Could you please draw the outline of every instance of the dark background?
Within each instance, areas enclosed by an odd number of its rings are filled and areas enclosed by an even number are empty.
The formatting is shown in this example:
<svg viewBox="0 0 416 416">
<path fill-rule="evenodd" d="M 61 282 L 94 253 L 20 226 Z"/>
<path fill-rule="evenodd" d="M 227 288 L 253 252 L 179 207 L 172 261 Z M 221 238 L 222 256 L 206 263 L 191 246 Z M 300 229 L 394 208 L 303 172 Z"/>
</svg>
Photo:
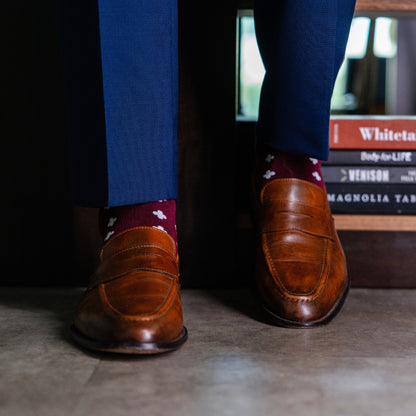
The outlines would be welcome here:
<svg viewBox="0 0 416 416">
<path fill-rule="evenodd" d="M 2 90 L 6 124 L 2 134 L 1 193 L 2 242 L 1 261 L 4 272 L 1 278 L 2 285 L 85 285 L 95 264 L 100 243 L 95 209 L 72 207 L 69 174 L 69 153 L 54 0 L 8 2 L 3 15 L 5 32 L 2 65 Z M 180 52 L 179 184 L 178 228 L 181 247 L 182 283 L 186 286 L 216 286 L 228 285 L 233 276 L 235 249 L 234 204 L 236 191 L 234 185 L 236 155 L 235 150 L 234 96 L 235 80 L 235 4 L 231 2 L 212 2 L 210 7 L 215 13 L 204 10 L 198 2 L 179 0 Z"/>
<path fill-rule="evenodd" d="M 100 242 L 95 209 L 72 207 L 69 174 L 69 153 L 54 4 L 54 0 L 7 2 L 3 9 L 2 94 L 4 121 L 2 134 L 1 171 L 1 285 L 22 286 L 63 286 L 86 285 L 96 263 Z M 253 233 L 248 214 L 248 186 L 253 135 L 253 125 L 236 125 L 235 120 L 235 40 L 237 0 L 209 2 L 209 8 L 191 0 L 179 0 L 180 90 L 179 115 L 179 186 L 178 223 L 181 265 L 181 280 L 184 287 L 223 288 L 249 285 L 253 258 Z M 346 252 L 353 284 L 357 286 L 388 287 L 415 287 L 413 255 L 416 240 L 414 232 L 368 232 L 342 231 L 340 235 Z"/>
</svg>

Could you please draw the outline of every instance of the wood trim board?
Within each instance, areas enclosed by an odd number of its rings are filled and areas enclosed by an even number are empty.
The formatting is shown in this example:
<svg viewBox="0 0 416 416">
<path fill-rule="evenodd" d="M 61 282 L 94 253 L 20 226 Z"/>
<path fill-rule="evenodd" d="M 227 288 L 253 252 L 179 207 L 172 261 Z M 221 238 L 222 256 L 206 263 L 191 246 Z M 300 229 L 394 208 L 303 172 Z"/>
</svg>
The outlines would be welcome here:
<svg viewBox="0 0 416 416">
<path fill-rule="evenodd" d="M 337 230 L 346 230 L 369 231 L 416 231 L 416 216 L 408 215 L 351 215 L 335 214 L 334 216 L 335 225 Z"/>
</svg>

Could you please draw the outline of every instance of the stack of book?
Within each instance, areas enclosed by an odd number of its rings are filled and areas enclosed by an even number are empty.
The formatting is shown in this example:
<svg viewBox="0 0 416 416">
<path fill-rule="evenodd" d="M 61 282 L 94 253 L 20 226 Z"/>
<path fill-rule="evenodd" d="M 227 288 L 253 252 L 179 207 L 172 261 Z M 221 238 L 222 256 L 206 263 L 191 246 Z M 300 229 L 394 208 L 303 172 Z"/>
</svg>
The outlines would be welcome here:
<svg viewBox="0 0 416 416">
<path fill-rule="evenodd" d="M 343 116 L 337 117 L 333 116 L 330 122 L 330 153 L 329 160 L 322 165 L 322 172 L 326 184 L 330 205 L 333 213 L 346 214 L 416 214 L 416 117 L 388 116 Z"/>
</svg>

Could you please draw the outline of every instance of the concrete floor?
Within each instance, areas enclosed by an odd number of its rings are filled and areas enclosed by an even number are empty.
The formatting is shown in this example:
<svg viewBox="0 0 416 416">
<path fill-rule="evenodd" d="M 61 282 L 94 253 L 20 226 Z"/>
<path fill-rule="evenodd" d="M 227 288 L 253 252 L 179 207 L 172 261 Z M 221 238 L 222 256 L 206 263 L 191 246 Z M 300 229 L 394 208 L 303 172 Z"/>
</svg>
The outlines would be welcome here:
<svg viewBox="0 0 416 416">
<path fill-rule="evenodd" d="M 303 330 L 277 328 L 261 322 L 248 291 L 210 292 L 183 290 L 185 317 L 190 336 L 188 342 L 177 352 L 155 357 L 136 358 L 93 354 L 79 349 L 68 340 L 66 330 L 75 307 L 82 293 L 81 289 L 24 289 L 2 288 L 0 292 L 0 415 L 5 416 L 108 416 L 239 415 L 302 415 L 361 416 L 372 415 L 405 416 L 416 415 L 416 290 L 352 290 L 340 315 L 327 327 Z"/>
</svg>

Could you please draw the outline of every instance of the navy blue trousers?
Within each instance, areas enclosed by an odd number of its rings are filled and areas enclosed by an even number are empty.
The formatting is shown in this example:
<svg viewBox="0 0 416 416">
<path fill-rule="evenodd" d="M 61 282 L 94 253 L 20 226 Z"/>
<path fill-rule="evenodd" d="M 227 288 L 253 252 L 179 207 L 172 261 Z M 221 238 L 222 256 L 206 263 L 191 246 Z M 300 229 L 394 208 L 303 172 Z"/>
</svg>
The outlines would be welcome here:
<svg viewBox="0 0 416 416">
<path fill-rule="evenodd" d="M 177 19 L 177 0 L 58 0 L 58 10 L 69 126 L 74 203 L 83 206 L 117 206 L 177 197 L 177 108 L 178 104 Z M 255 20 L 258 42 L 266 70 L 262 91 L 257 131 L 259 138 L 279 150 L 304 154 L 321 159 L 327 159 L 330 102 L 334 82 L 343 58 L 354 8 L 356 0 L 255 0 Z"/>
</svg>

